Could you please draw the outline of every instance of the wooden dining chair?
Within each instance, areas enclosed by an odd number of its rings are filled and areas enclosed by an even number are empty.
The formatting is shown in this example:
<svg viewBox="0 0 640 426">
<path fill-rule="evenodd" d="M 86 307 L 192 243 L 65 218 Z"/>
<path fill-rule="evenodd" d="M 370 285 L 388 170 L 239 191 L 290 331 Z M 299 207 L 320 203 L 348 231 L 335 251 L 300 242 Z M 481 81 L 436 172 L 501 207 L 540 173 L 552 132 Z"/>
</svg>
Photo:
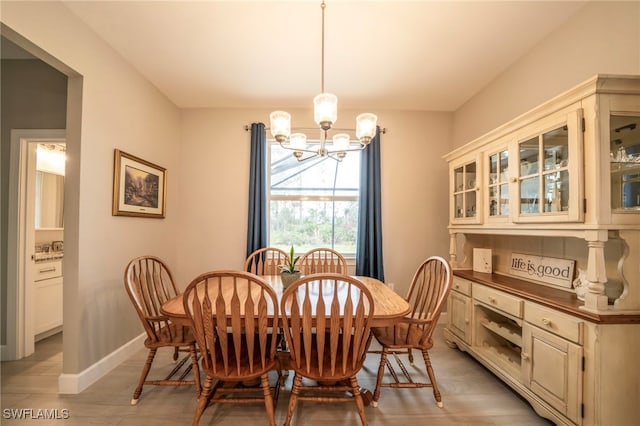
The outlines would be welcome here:
<svg viewBox="0 0 640 426">
<path fill-rule="evenodd" d="M 265 275 L 278 275 L 281 273 L 279 266 L 287 263 L 289 258 L 288 254 L 283 250 L 273 247 L 269 247 L 256 250 L 249 255 L 246 260 L 244 266 L 244 270 L 251 273 L 262 276 Z"/>
<path fill-rule="evenodd" d="M 379 367 L 372 405 L 377 408 L 381 387 L 402 388 L 411 388 L 432 387 L 438 407 L 443 406 L 441 397 L 428 351 L 433 345 L 432 336 L 452 283 L 452 272 L 449 263 L 441 257 L 433 256 L 427 259 L 420 265 L 415 273 L 406 298 L 411 306 L 411 311 L 399 322 L 392 326 L 372 328 L 372 333 L 382 347 Z M 398 355 L 406 354 L 412 366 L 414 361 L 412 349 L 421 350 L 430 383 L 414 381 Z M 393 355 L 406 380 L 401 382 L 388 357 L 389 353 Z M 395 382 L 383 383 L 383 377 L 386 365 Z"/>
<path fill-rule="evenodd" d="M 276 351 L 278 336 L 278 303 L 276 293 L 266 281 L 257 275 L 242 271 L 213 271 L 198 276 L 188 286 L 183 297 L 185 312 L 192 323 L 197 344 L 201 352 L 201 366 L 206 376 L 203 389 L 198 399 L 193 424 L 197 426 L 205 409 L 212 403 L 254 403 L 263 401 L 266 408 L 269 425 L 275 425 L 275 408 L 281 382 L 280 366 Z M 269 379 L 270 370 L 278 376 L 275 384 L 271 385 Z M 256 387 L 245 385 L 253 379 L 259 379 L 260 385 Z"/>
<path fill-rule="evenodd" d="M 282 323 L 290 353 L 290 367 L 295 371 L 289 402 L 285 426 L 290 424 L 298 400 L 307 400 L 321 402 L 355 401 L 362 424 L 367 424 L 364 408 L 364 404 L 356 376 L 363 364 L 367 350 L 371 341 L 370 324 L 374 313 L 374 304 L 372 296 L 365 284 L 353 277 L 332 273 L 309 274 L 296 281 L 284 291 L 281 302 Z M 318 385 L 302 383 L 302 377 L 317 381 Z M 338 382 L 331 386 L 326 382 Z"/>
<path fill-rule="evenodd" d="M 337 251 L 329 248 L 315 248 L 304 253 L 300 258 L 299 263 L 299 267 L 303 275 L 317 273 L 329 272 L 332 273 L 347 274 L 347 262 L 343 255 Z"/>
<path fill-rule="evenodd" d="M 160 313 L 161 306 L 168 300 L 180 294 L 169 268 L 160 258 L 152 256 L 142 256 L 131 260 L 124 270 L 124 282 L 126 290 L 147 334 L 144 345 L 150 350 L 138 384 L 134 392 L 131 405 L 137 404 L 144 385 L 195 385 L 198 395 L 201 390 L 200 378 L 194 336 L 188 328 L 177 326 L 166 317 Z M 158 349 L 164 347 L 174 348 L 173 358 L 176 362 L 180 352 L 190 352 L 173 369 L 163 380 L 146 380 Z M 173 378 L 184 365 L 190 356 L 191 364 L 186 368 L 178 379 Z M 185 380 L 186 375 L 192 370 L 194 375 L 194 380 Z"/>
</svg>

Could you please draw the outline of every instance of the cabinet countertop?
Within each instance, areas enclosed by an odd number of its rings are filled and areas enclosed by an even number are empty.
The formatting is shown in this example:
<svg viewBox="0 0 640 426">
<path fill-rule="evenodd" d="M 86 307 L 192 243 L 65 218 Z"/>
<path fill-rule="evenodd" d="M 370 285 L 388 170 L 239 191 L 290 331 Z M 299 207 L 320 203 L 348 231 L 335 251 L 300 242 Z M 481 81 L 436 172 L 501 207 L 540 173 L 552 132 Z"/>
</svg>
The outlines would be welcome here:
<svg viewBox="0 0 640 426">
<path fill-rule="evenodd" d="M 49 262 L 63 259 L 64 255 L 64 253 L 60 251 L 56 251 L 54 252 L 39 252 L 34 254 L 33 257 L 34 262 L 37 263 Z"/>
<path fill-rule="evenodd" d="M 573 292 L 566 291 L 499 274 L 482 273 L 467 269 L 454 270 L 454 275 L 522 298 L 583 319 L 592 322 L 600 324 L 640 324 L 640 315 L 632 315 L 619 313 L 605 314 L 594 313 L 580 308 L 583 304 Z"/>
</svg>

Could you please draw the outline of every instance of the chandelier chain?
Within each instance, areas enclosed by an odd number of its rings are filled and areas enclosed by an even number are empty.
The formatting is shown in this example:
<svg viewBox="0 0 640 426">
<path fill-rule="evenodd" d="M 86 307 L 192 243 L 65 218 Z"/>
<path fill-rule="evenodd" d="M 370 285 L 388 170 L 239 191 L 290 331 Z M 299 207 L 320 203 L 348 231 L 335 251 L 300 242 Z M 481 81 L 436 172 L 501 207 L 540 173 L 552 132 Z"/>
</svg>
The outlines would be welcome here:
<svg viewBox="0 0 640 426">
<path fill-rule="evenodd" d="M 325 92 L 324 78 L 325 68 L 325 12 L 326 4 L 323 0 L 321 4 L 322 13 L 321 26 L 321 89 L 320 94 Z"/>
</svg>

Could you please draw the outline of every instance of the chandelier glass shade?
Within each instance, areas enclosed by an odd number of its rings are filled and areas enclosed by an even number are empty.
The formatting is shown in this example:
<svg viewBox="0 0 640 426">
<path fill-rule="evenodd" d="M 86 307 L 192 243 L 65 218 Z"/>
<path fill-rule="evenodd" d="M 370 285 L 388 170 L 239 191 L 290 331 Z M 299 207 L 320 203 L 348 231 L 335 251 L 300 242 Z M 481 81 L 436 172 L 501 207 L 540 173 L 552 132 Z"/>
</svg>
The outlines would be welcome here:
<svg viewBox="0 0 640 426">
<path fill-rule="evenodd" d="M 355 134 L 357 141 L 352 142 L 348 131 L 353 133 L 355 129 L 339 129 L 343 133 L 338 133 L 329 138 L 329 132 L 337 121 L 338 111 L 338 99 L 336 95 L 324 92 L 324 16 L 326 6 L 324 0 L 321 5 L 322 13 L 321 81 L 321 93 L 313 98 L 314 114 L 314 120 L 319 127 L 320 132 L 319 145 L 307 145 L 307 136 L 291 126 L 291 115 L 284 111 L 275 111 L 270 114 L 270 131 L 274 139 L 284 148 L 293 151 L 293 155 L 300 161 L 317 156 L 327 156 L 340 161 L 349 151 L 358 151 L 366 148 L 377 132 L 377 115 L 370 113 L 364 113 L 357 116 Z"/>
</svg>

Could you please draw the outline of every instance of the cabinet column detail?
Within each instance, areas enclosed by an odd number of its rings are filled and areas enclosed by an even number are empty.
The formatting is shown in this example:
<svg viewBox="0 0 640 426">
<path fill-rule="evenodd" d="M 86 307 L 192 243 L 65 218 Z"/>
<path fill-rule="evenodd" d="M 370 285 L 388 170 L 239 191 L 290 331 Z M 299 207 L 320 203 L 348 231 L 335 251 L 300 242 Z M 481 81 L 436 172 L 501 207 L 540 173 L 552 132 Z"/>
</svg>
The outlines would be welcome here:
<svg viewBox="0 0 640 426">
<path fill-rule="evenodd" d="M 585 295 L 585 302 L 584 309 L 592 311 L 608 310 L 608 299 L 605 293 L 605 284 L 607 281 L 605 261 L 604 248 L 605 244 L 608 239 L 608 233 L 605 229 L 604 230 L 590 231 L 585 232 L 585 239 L 589 246 L 587 271 L 588 291 Z"/>
<path fill-rule="evenodd" d="M 640 247 L 640 232 L 631 230 L 627 231 L 619 231 L 619 235 L 624 247 L 624 252 L 618 264 L 618 270 L 622 279 L 623 285 L 623 291 L 619 298 L 614 301 L 614 310 L 627 310 L 640 311 L 640 253 L 636 250 L 630 250 L 630 247 Z"/>
<path fill-rule="evenodd" d="M 453 268 L 457 268 L 459 266 L 457 262 L 457 233 L 453 232 L 450 232 L 450 248 L 449 246 L 450 261 Z"/>
</svg>

